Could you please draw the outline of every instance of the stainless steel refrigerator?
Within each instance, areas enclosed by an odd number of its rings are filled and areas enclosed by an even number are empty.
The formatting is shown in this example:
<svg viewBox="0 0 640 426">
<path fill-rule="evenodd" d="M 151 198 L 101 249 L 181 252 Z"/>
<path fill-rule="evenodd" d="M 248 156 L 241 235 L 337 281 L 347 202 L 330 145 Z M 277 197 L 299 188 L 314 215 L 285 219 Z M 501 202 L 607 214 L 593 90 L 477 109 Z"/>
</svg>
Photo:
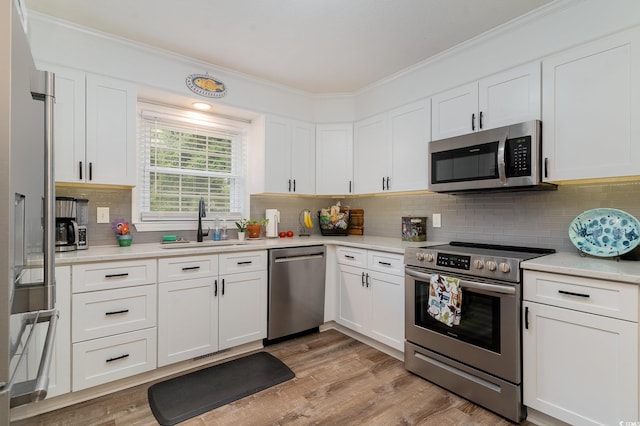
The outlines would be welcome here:
<svg viewBox="0 0 640 426">
<path fill-rule="evenodd" d="M 53 178 L 53 128 L 54 80 L 52 74 L 36 70 L 25 34 L 24 11 L 21 0 L 2 2 L 0 14 L 0 425 L 9 424 L 10 407 L 38 401 L 46 396 L 48 381 L 48 372 L 55 336 L 55 328 L 58 314 L 55 308 L 54 255 L 54 216 L 55 188 Z M 33 358 L 27 353 L 34 350 L 33 330 L 37 327 L 48 327 L 43 351 L 38 346 L 39 360 L 36 374 L 25 374 L 26 357 Z"/>
</svg>

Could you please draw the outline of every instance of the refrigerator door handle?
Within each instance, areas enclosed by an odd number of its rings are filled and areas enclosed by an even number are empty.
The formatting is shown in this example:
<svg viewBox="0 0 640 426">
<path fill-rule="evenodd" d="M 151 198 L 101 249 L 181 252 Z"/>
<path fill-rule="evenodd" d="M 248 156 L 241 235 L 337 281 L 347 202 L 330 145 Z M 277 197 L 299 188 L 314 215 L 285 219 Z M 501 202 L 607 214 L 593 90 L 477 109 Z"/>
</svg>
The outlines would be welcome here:
<svg viewBox="0 0 640 426">
<path fill-rule="evenodd" d="M 44 186 L 44 229 L 44 284 L 45 291 L 43 304 L 45 309 L 53 309 L 55 305 L 55 195 L 54 160 L 54 116 L 55 90 L 55 74 L 47 71 L 36 71 L 31 77 L 31 92 L 34 99 L 42 99 L 44 103 L 44 125 L 45 129 L 44 140 L 45 167 L 44 174 L 45 179 Z"/>
<path fill-rule="evenodd" d="M 47 333 L 40 360 L 36 379 L 11 384 L 11 389 L 10 408 L 42 400 L 46 397 L 49 383 L 49 376 L 51 361 L 55 345 L 55 337 L 59 313 L 56 309 L 52 310 L 39 312 L 29 317 L 26 321 L 35 327 L 36 323 L 47 321 L 49 322 Z M 28 346 L 33 337 L 33 327 L 26 344 Z"/>
</svg>

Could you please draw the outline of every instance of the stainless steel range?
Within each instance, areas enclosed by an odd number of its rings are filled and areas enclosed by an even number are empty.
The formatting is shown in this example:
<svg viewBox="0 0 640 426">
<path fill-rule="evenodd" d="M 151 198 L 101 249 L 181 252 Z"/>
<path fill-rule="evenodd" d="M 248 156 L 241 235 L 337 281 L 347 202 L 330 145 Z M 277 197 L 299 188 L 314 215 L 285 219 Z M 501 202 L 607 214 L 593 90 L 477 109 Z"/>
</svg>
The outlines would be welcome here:
<svg viewBox="0 0 640 426">
<path fill-rule="evenodd" d="M 405 265 L 406 319 L 405 366 L 408 370 L 515 422 L 521 421 L 527 416 L 522 403 L 521 379 L 522 375 L 521 331 L 522 277 L 520 262 L 555 252 L 555 250 L 456 242 L 450 244 L 419 248 L 406 248 L 405 253 Z M 434 313 L 432 305 L 452 295 L 454 301 L 461 295 L 462 300 L 457 309 L 459 324 L 444 321 L 448 316 Z M 446 282 L 454 286 L 452 292 L 438 291 L 438 282 Z"/>
</svg>

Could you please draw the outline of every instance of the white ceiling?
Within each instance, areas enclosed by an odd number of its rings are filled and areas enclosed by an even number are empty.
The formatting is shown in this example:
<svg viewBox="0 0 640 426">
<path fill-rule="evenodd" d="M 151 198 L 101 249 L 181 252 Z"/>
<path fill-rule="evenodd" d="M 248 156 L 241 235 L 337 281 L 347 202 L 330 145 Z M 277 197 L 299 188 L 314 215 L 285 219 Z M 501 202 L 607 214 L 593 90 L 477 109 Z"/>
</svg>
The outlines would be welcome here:
<svg viewBox="0 0 640 426">
<path fill-rule="evenodd" d="M 541 6 L 553 0 L 181 0 L 25 0 L 28 8 L 94 29 L 113 34 L 311 93 L 331 93 L 354 92 Z"/>
</svg>

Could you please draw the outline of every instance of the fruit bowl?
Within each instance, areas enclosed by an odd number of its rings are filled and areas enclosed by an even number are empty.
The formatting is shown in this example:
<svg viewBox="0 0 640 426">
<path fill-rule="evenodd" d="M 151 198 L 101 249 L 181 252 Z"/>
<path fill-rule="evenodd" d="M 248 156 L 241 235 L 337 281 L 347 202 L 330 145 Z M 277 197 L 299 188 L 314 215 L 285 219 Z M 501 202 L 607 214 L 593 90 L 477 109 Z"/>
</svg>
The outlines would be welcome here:
<svg viewBox="0 0 640 426">
<path fill-rule="evenodd" d="M 348 233 L 349 214 L 348 210 L 337 214 L 333 217 L 329 216 L 323 216 L 319 210 L 318 213 L 318 217 L 320 229 L 322 235 L 331 236 L 335 236 L 342 235 L 346 236 Z"/>
</svg>

